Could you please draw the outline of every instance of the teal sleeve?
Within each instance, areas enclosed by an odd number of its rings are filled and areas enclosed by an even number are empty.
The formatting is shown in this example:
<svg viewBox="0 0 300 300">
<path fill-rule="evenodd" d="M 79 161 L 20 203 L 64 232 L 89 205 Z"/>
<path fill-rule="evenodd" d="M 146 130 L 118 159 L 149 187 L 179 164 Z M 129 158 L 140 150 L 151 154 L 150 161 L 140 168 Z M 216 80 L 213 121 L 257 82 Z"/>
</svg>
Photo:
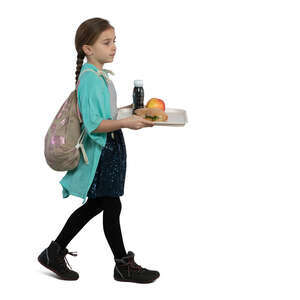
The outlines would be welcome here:
<svg viewBox="0 0 300 300">
<path fill-rule="evenodd" d="M 105 101 L 104 95 L 105 83 L 95 74 L 91 72 L 86 72 L 80 77 L 80 81 L 78 87 L 78 104 L 82 117 L 84 126 L 86 129 L 87 133 L 91 139 L 102 146 L 105 146 L 106 138 L 106 132 L 101 133 L 97 133 L 93 132 L 100 124 L 104 120 L 105 110 L 104 99 Z"/>
</svg>

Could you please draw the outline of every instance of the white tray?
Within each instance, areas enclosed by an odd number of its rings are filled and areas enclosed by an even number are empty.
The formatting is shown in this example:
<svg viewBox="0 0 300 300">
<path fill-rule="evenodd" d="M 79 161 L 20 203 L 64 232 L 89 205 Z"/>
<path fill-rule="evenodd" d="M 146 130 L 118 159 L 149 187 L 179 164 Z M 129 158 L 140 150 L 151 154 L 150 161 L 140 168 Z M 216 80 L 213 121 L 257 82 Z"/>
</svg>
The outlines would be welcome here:
<svg viewBox="0 0 300 300">
<path fill-rule="evenodd" d="M 187 115 L 186 111 L 182 109 L 169 108 L 165 108 L 165 112 L 168 116 L 168 120 L 164 122 L 160 122 L 154 121 L 154 125 L 165 126 L 183 126 L 188 122 Z M 132 109 L 130 108 L 123 108 L 118 110 L 117 120 L 121 119 L 129 117 L 132 115 Z"/>
</svg>

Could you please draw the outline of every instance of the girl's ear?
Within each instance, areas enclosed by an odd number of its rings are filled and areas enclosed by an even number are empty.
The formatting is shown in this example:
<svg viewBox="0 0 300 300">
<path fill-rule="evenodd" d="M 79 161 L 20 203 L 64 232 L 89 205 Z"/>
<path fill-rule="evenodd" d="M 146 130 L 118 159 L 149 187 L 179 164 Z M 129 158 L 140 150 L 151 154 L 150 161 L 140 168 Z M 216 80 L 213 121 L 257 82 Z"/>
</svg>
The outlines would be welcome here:
<svg viewBox="0 0 300 300">
<path fill-rule="evenodd" d="M 83 44 L 82 49 L 86 56 L 89 56 L 93 54 L 93 51 L 89 45 L 84 45 Z"/>
</svg>

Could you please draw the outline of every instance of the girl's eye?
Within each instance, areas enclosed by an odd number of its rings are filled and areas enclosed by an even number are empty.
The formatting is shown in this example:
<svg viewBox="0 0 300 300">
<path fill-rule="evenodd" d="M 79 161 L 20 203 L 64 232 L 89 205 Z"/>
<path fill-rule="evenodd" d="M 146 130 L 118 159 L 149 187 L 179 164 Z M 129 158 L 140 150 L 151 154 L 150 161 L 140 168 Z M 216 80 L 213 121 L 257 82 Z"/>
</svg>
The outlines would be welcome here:
<svg viewBox="0 0 300 300">
<path fill-rule="evenodd" d="M 108 42 L 106 43 L 105 44 L 105 45 L 109 45 L 109 42 Z M 114 43 L 116 42 L 115 40 Z"/>
</svg>

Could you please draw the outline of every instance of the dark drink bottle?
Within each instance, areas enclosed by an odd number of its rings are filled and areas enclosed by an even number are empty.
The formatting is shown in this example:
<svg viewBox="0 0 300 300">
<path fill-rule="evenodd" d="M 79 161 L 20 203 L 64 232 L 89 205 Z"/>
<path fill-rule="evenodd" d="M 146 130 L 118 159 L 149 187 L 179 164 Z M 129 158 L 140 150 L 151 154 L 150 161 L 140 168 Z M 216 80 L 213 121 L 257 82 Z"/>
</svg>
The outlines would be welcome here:
<svg viewBox="0 0 300 300">
<path fill-rule="evenodd" d="M 134 80 L 133 98 L 133 113 L 136 109 L 141 108 L 145 107 L 144 106 L 144 93 L 143 84 L 143 80 Z"/>
</svg>

